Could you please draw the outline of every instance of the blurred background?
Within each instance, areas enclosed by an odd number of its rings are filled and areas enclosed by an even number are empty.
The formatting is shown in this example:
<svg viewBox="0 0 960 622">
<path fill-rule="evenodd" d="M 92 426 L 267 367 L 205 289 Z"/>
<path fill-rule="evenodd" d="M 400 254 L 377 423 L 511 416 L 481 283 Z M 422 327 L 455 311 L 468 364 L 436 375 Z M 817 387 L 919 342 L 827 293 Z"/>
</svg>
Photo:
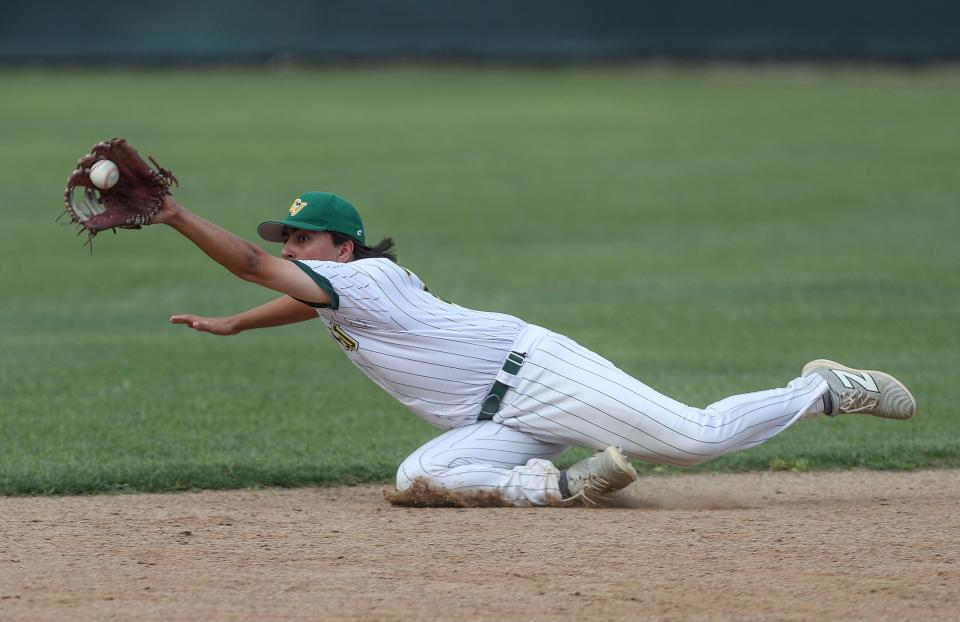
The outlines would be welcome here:
<svg viewBox="0 0 960 622">
<path fill-rule="evenodd" d="M 1 0 L 0 5 L 0 61 L 13 65 L 24 63 L 257 63 L 283 61 L 457 60 L 486 63 L 508 61 L 544 62 L 650 60 L 761 60 L 924 62 L 960 59 L 960 5 L 948 0 L 819 0 L 795 1 L 731 0 L 723 3 L 706 0 L 546 0 L 445 2 L 441 0 L 242 0 L 201 3 L 185 0 L 156 3 L 105 0 L 85 6 L 63 1 Z"/>
<path fill-rule="evenodd" d="M 401 260 L 443 298 L 476 309 L 504 311 L 568 335 L 669 396 L 700 407 L 731 394 L 785 385 L 808 359 L 823 357 L 897 373 L 917 394 L 920 414 L 908 423 L 851 417 L 800 425 L 763 446 L 706 463 L 699 470 L 958 467 L 960 459 L 960 107 L 960 3 L 942 1 L 613 1 L 441 2 L 400 0 L 68 3 L 0 1 L 0 493 L 159 490 L 391 480 L 400 460 L 436 433 L 353 370 L 318 321 L 220 339 L 168 324 L 170 314 L 228 315 L 268 301 L 271 293 L 233 278 L 164 226 L 99 235 L 91 255 L 70 226 L 57 225 L 66 177 L 91 144 L 120 135 L 179 176 L 178 199 L 196 212 L 251 240 L 258 222 L 281 216 L 296 196 L 308 190 L 335 190 L 359 206 L 370 237 L 395 236 Z M 584 455 L 572 449 L 561 465 Z"/>
</svg>

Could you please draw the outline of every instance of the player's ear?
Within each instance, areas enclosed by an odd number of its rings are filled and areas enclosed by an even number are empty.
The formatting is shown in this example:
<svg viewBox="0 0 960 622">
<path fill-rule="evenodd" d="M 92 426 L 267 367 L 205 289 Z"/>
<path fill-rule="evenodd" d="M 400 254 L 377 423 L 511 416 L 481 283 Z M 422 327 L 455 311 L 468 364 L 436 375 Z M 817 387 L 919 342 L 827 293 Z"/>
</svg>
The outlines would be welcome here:
<svg viewBox="0 0 960 622">
<path fill-rule="evenodd" d="M 354 249 L 354 240 L 347 238 L 338 248 L 338 261 L 343 263 L 351 261 L 353 259 Z"/>
</svg>

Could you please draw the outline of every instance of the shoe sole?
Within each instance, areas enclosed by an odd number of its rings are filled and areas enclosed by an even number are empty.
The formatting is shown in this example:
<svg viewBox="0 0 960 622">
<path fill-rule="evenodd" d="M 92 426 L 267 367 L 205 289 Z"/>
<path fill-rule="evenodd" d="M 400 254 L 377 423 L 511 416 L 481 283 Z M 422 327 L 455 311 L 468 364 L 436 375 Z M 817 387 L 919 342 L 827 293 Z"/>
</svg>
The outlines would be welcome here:
<svg viewBox="0 0 960 622">
<path fill-rule="evenodd" d="M 874 415 L 883 418 L 903 420 L 911 418 L 916 409 L 916 399 L 907 387 L 895 377 L 888 373 L 875 370 L 869 370 L 857 369 L 826 359 L 819 359 L 808 362 L 802 369 L 801 376 L 807 376 L 815 367 L 821 367 L 834 368 L 855 373 L 877 374 L 890 378 L 894 384 L 906 393 L 913 405 L 913 412 L 906 417 L 884 417 L 880 415 Z"/>
</svg>

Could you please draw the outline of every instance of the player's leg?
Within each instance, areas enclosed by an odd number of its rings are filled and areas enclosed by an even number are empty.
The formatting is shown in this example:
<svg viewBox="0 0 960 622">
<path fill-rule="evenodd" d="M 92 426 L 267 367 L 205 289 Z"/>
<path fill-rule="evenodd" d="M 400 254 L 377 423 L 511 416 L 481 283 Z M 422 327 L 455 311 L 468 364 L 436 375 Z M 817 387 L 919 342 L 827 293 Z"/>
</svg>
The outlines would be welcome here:
<svg viewBox="0 0 960 622">
<path fill-rule="evenodd" d="M 399 467 L 397 477 L 397 490 L 403 492 L 419 478 L 432 488 L 457 493 L 493 492 L 499 494 L 504 501 L 513 505 L 546 505 L 560 500 L 559 470 L 550 462 L 565 449 L 564 445 L 542 441 L 521 432 L 491 421 L 485 421 L 450 430 L 433 439 L 410 455 Z"/>
<path fill-rule="evenodd" d="M 513 428 L 550 442 L 584 445 L 598 449 L 610 445 L 620 446 L 629 457 L 667 464 L 694 465 L 723 454 L 757 445 L 771 438 L 796 421 L 823 413 L 825 396 L 831 390 L 825 379 L 816 373 L 793 380 L 786 387 L 730 397 L 702 409 L 687 406 L 654 390 L 620 370 L 608 361 L 561 335 L 550 334 L 526 360 L 518 374 L 519 382 L 507 395 L 496 419 Z"/>
</svg>

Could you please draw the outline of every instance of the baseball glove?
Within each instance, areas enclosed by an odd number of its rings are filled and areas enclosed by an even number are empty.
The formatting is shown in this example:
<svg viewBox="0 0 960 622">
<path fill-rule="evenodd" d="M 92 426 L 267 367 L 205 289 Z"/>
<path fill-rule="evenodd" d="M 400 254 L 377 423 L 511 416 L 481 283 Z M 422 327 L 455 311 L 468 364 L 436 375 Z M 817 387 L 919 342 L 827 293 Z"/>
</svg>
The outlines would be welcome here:
<svg viewBox="0 0 960 622">
<path fill-rule="evenodd" d="M 78 233 L 87 232 L 87 244 L 101 231 L 108 229 L 125 228 L 136 229 L 148 224 L 162 207 L 164 196 L 170 193 L 171 184 L 179 184 L 170 171 L 161 167 L 150 156 L 151 167 L 125 139 L 116 138 L 94 144 L 91 153 L 80 158 L 76 168 L 69 177 L 65 193 L 66 211 L 61 216 L 69 214 L 72 222 L 78 225 Z M 110 189 L 100 189 L 90 180 L 90 168 L 99 160 L 109 160 L 115 163 L 119 171 L 119 180 Z"/>
</svg>

